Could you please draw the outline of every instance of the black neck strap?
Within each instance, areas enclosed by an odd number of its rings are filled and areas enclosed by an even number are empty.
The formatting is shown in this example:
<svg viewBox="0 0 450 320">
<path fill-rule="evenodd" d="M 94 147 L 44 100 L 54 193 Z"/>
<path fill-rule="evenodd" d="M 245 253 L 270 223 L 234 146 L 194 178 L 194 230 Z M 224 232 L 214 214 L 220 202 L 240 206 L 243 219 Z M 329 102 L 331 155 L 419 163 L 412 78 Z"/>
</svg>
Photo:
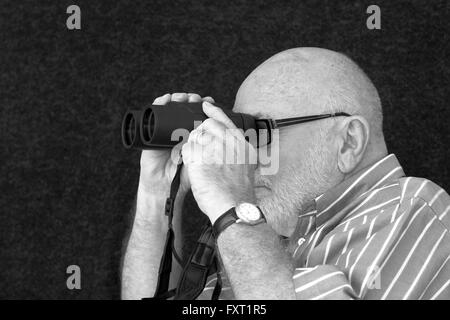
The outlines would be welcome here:
<svg viewBox="0 0 450 320">
<path fill-rule="evenodd" d="M 155 294 L 154 299 L 168 299 L 175 296 L 175 299 L 189 300 L 196 299 L 203 290 L 208 276 L 218 271 L 219 264 L 216 256 L 215 243 L 211 224 L 206 225 L 198 241 L 196 247 L 183 270 L 182 274 L 178 283 L 177 289 L 169 290 L 170 275 L 172 267 L 172 254 L 181 266 L 182 264 L 182 259 L 177 253 L 174 247 L 173 214 L 175 200 L 181 181 L 181 174 L 183 163 L 180 157 L 180 161 L 177 167 L 176 172 L 171 184 L 169 197 L 166 199 L 165 210 L 165 214 L 168 218 L 168 230 L 163 254 L 160 265 L 159 271 L 157 288 Z M 222 285 L 220 274 L 217 272 L 217 279 L 215 288 L 213 292 L 212 299 L 217 300 L 220 294 Z"/>
<path fill-rule="evenodd" d="M 177 166 L 176 172 L 171 184 L 169 197 L 166 199 L 165 208 L 165 214 L 168 218 L 168 230 L 163 255 L 160 264 L 157 288 L 155 295 L 155 299 L 167 299 L 167 296 L 169 287 L 170 275 L 172 267 L 172 253 L 180 265 L 182 262 L 174 247 L 173 215 L 175 199 L 180 185 L 181 177 L 181 172 L 183 164 L 181 160 Z"/>
</svg>

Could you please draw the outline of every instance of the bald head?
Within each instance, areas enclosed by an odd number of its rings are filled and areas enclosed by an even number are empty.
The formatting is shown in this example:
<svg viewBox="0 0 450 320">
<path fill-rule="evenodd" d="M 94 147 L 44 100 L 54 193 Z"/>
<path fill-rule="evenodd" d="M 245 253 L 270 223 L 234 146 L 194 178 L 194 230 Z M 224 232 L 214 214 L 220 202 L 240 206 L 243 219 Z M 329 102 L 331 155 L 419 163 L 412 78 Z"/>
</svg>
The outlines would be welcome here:
<svg viewBox="0 0 450 320">
<path fill-rule="evenodd" d="M 275 118 L 281 118 L 343 111 L 353 115 L 361 115 L 367 120 L 370 126 L 371 144 L 380 140 L 384 141 L 382 131 L 382 112 L 380 100 L 376 89 L 370 80 L 365 74 L 354 62 L 344 55 L 333 51 L 319 48 L 294 48 L 279 53 L 268 59 L 253 71 L 242 84 L 237 94 L 235 107 L 236 111 L 253 104 L 255 109 L 246 112 L 252 111 L 255 115 L 268 116 Z"/>
</svg>

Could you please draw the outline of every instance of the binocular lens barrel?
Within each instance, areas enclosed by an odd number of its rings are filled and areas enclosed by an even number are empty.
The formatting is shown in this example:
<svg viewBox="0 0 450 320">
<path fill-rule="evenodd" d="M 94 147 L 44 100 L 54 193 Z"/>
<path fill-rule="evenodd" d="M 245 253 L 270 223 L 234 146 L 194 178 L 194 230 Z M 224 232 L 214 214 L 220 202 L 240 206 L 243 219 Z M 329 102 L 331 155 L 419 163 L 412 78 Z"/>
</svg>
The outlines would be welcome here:
<svg viewBox="0 0 450 320">
<path fill-rule="evenodd" d="M 123 118 L 121 132 L 122 130 L 122 141 L 123 145 L 127 148 L 135 148 L 139 149 L 145 147 L 141 142 L 141 140 L 139 137 L 139 129 L 142 112 L 141 110 L 137 110 L 129 109 L 125 114 Z"/>
<path fill-rule="evenodd" d="M 155 128 L 155 116 L 153 111 L 151 108 L 147 108 L 144 112 L 142 122 L 142 137 L 146 142 L 150 142 L 152 139 L 154 134 Z"/>
<path fill-rule="evenodd" d="M 142 109 L 131 109 L 127 111 L 123 119 L 122 126 L 122 139 L 123 145 L 127 148 L 142 149 L 152 149 L 171 148 L 180 142 L 190 132 L 203 121 L 207 119 L 202 109 L 202 103 L 191 103 L 171 102 L 165 105 L 153 105 L 145 107 Z M 229 110 L 222 109 L 237 127 L 245 131 L 249 129 L 258 129 L 257 121 L 250 115 L 239 113 L 235 113 Z"/>
</svg>

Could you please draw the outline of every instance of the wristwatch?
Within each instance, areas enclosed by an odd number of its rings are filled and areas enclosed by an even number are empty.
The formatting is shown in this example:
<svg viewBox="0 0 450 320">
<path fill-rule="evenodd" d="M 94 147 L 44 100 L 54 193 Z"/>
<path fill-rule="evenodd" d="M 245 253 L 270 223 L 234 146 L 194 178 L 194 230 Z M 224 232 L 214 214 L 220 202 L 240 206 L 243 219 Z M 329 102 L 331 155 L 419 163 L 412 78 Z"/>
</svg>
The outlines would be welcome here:
<svg viewBox="0 0 450 320">
<path fill-rule="evenodd" d="M 237 206 L 230 209 L 219 217 L 215 222 L 213 226 L 213 234 L 216 239 L 219 235 L 223 231 L 230 226 L 235 223 L 243 224 L 253 226 L 266 222 L 264 215 L 259 207 L 253 204 L 249 203 L 242 203 Z"/>
</svg>

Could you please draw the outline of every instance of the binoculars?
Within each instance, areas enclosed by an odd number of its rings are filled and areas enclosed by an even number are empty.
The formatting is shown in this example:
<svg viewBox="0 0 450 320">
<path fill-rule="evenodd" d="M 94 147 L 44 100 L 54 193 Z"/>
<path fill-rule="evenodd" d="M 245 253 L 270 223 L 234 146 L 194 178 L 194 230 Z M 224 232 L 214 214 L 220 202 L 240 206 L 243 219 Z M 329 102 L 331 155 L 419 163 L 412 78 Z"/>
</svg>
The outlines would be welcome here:
<svg viewBox="0 0 450 320">
<path fill-rule="evenodd" d="M 121 129 L 123 145 L 127 148 L 140 149 L 158 149 L 171 148 L 180 142 L 183 138 L 172 134 L 178 129 L 184 129 L 190 132 L 195 129 L 195 125 L 207 119 L 202 109 L 202 102 L 195 103 L 179 102 L 171 102 L 165 105 L 152 105 L 139 109 L 128 109 L 124 116 Z M 269 119 L 256 119 L 250 115 L 242 113 L 235 113 L 230 110 L 222 108 L 224 112 L 232 121 L 236 127 L 245 131 L 252 129 L 256 131 L 257 143 L 256 147 L 269 144 L 271 141 L 271 131 L 274 127 L 274 122 Z M 259 135 L 260 130 L 267 130 L 265 135 Z"/>
</svg>

